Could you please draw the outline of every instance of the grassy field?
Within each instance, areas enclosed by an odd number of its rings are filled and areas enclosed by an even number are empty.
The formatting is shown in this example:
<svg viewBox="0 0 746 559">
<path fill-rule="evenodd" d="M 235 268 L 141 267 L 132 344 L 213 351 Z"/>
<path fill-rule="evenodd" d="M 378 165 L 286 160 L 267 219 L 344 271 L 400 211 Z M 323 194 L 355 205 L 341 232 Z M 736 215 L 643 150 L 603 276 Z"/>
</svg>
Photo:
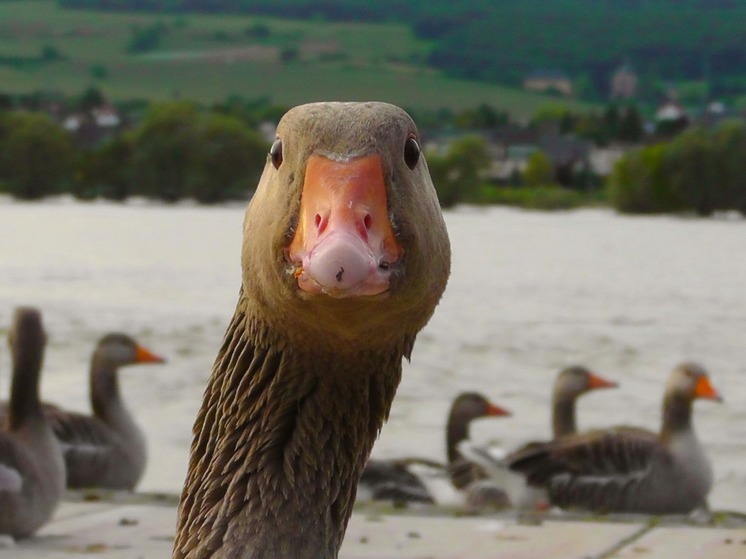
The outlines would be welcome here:
<svg viewBox="0 0 746 559">
<path fill-rule="evenodd" d="M 392 24 L 372 24 L 303 22 L 241 16 L 164 16 L 60 10 L 53 1 L 25 0 L 0 3 L 0 93 L 15 93 L 54 89 L 73 96 L 94 84 L 113 100 L 186 98 L 208 103 L 238 95 L 248 99 L 267 98 L 275 103 L 289 105 L 318 100 L 384 100 L 414 109 L 464 109 L 487 103 L 518 117 L 527 117 L 544 104 L 566 104 L 584 110 L 590 106 L 498 86 L 449 78 L 424 66 L 430 44 L 417 40 L 406 26 Z M 142 54 L 127 52 L 135 29 L 144 29 L 161 22 L 167 29 L 156 49 Z M 42 60 L 44 49 L 60 54 L 60 59 Z"/>
</svg>

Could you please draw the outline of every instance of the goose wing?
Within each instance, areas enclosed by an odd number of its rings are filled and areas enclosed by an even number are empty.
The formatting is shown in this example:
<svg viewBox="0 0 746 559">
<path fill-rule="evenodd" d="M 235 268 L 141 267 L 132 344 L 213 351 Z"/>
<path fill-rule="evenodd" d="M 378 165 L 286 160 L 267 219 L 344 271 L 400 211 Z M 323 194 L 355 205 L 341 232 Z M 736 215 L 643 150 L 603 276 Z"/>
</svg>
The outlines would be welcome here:
<svg viewBox="0 0 746 559">
<path fill-rule="evenodd" d="M 523 448 L 508 457 L 507 462 L 510 468 L 525 475 L 529 485 L 546 488 L 553 504 L 566 508 L 585 508 L 593 510 L 616 511 L 630 510 L 635 508 L 634 504 L 644 495 L 654 469 L 658 464 L 670 462 L 672 456 L 656 434 L 636 428 L 615 428 L 568 436 L 543 444 L 533 444 Z"/>
</svg>

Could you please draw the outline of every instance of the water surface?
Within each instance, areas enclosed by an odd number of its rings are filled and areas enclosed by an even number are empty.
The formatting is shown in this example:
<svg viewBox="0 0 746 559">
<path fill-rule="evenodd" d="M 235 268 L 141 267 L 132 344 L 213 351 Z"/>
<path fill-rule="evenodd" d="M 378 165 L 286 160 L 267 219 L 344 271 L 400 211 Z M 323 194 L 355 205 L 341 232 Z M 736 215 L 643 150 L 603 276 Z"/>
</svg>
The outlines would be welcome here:
<svg viewBox="0 0 746 559">
<path fill-rule="evenodd" d="M 445 214 L 453 246 L 453 272 L 446 294 L 429 325 L 420 335 L 374 455 L 384 457 L 416 454 L 437 459 L 444 457 L 444 421 L 451 399 L 462 390 L 478 390 L 515 413 L 511 418 L 479 421 L 472 430 L 473 439 L 499 442 L 507 448 L 549 435 L 549 389 L 559 368 L 579 362 L 620 383 L 621 388 L 588 395 L 578 406 L 580 429 L 622 423 L 658 429 L 663 385 L 673 365 L 690 358 L 707 366 L 726 403 L 696 402 L 695 425 L 714 463 L 716 482 L 711 498 L 712 507 L 746 510 L 746 220 L 731 218 L 623 217 L 606 210 L 542 213 L 500 208 L 461 208 Z M 88 411 L 87 366 L 96 339 L 108 331 L 122 330 L 169 359 L 167 365 L 124 368 L 121 378 L 126 399 L 148 434 L 151 460 L 140 490 L 179 492 L 185 472 L 193 422 L 213 360 L 235 304 L 240 280 L 241 206 L 213 207 L 89 204 L 62 201 L 27 204 L 0 200 L 0 334 L 5 334 L 14 305 L 31 304 L 41 307 L 50 338 L 42 387 L 44 398 L 76 410 Z M 9 356 L 4 341 L 0 346 L 0 397 L 7 397 Z"/>
</svg>

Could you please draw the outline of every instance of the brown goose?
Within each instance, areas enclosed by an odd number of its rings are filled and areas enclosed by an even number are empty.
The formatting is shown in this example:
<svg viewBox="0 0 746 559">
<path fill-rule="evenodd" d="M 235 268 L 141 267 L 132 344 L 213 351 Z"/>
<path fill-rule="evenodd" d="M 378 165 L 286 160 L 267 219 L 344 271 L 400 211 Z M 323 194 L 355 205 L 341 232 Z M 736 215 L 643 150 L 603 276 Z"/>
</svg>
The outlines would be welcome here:
<svg viewBox="0 0 746 559">
<path fill-rule="evenodd" d="M 181 499 L 174 552 L 176 558 L 223 557 L 317 559 L 336 557 L 352 510 L 357 482 L 388 411 L 401 375 L 403 357 L 409 358 L 418 331 L 428 322 L 445 288 L 450 268 L 450 245 L 438 201 L 420 150 L 418 130 L 403 110 L 385 103 L 316 103 L 293 108 L 282 118 L 264 172 L 245 216 L 242 258 L 243 279 L 237 307 L 214 366 L 196 422 L 187 477 Z"/>
<path fill-rule="evenodd" d="M 91 358 L 90 371 L 90 397 L 93 415 L 87 415 L 64 410 L 53 406 L 46 406 L 45 411 L 55 434 L 62 444 L 67 470 L 67 487 L 72 488 L 94 487 L 131 490 L 135 488 L 145 470 L 147 459 L 147 449 L 145 436 L 127 408 L 120 394 L 118 372 L 120 367 L 134 364 L 163 363 L 164 359 L 152 353 L 125 334 L 112 333 L 101 338 Z"/>
<path fill-rule="evenodd" d="M 147 459 L 147 448 L 145 436 L 127 408 L 120 394 L 118 373 L 120 367 L 134 364 L 163 363 L 165 359 L 154 354 L 126 334 L 110 333 L 100 339 L 92 355 L 89 375 L 90 397 L 93 416 L 66 410 L 46 402 L 42 404 L 46 417 L 61 445 L 66 464 L 67 488 L 80 488 L 95 487 L 109 489 L 131 490 L 135 488 L 145 470 Z M 0 405 L 0 418 L 5 414 L 5 407 Z"/>
<path fill-rule="evenodd" d="M 593 390 L 616 387 L 617 383 L 608 380 L 580 365 L 563 368 L 558 374 L 553 385 L 551 401 L 551 426 L 554 439 L 577 432 L 576 413 L 576 404 L 579 397 Z M 545 492 L 525 487 L 525 481 L 509 471 L 505 462 L 506 453 L 501 449 L 474 445 L 466 440 L 457 447 L 474 466 L 481 469 L 481 479 L 488 479 L 507 491 L 514 506 L 525 509 L 545 508 L 546 504 Z M 477 493 L 479 486 L 474 486 L 470 495 L 475 502 L 486 500 Z M 531 442 L 520 448 L 524 450 L 541 443 Z M 482 486 L 494 490 L 486 481 Z"/>
<path fill-rule="evenodd" d="M 9 336 L 9 343 L 13 364 L 9 410 L 5 425 L 6 430 L 0 433 L 0 534 L 9 535 L 16 539 L 30 536 L 51 517 L 65 489 L 65 467 L 60 447 L 42 412 L 39 396 L 39 380 L 46 341 L 40 314 L 36 309 L 23 307 L 16 310 Z"/>
<path fill-rule="evenodd" d="M 465 457 L 459 449 L 459 445 L 469 440 L 469 429 L 471 421 L 480 417 L 491 416 L 510 416 L 510 412 L 493 404 L 479 394 L 473 393 L 465 393 L 458 398 L 451 409 L 447 425 L 446 440 L 449 473 L 453 486 L 459 489 L 464 489 L 476 480 L 486 479 L 487 475 L 482 467 Z"/>
<path fill-rule="evenodd" d="M 510 412 L 492 403 L 483 395 L 473 392 L 463 392 L 455 398 L 450 408 L 446 426 L 446 445 L 448 465 L 419 458 L 406 458 L 389 460 L 371 459 L 366 465 L 359 483 L 359 490 L 366 492 L 371 500 L 392 500 L 402 502 L 414 502 L 435 503 L 438 499 L 431 487 L 430 478 L 436 476 L 449 475 L 457 488 L 461 489 L 479 476 L 478 466 L 466 460 L 458 450 L 457 445 L 469 437 L 469 427 L 472 421 L 480 418 L 492 416 L 509 416 Z"/>
<path fill-rule="evenodd" d="M 659 434 L 631 427 L 620 427 L 564 437 L 548 443 L 527 448 L 508 458 L 510 468 L 526 475 L 529 484 L 546 488 L 552 503 L 564 508 L 577 508 L 601 512 L 631 512 L 656 514 L 685 513 L 706 506 L 706 498 L 711 488 L 713 475 L 710 463 L 692 428 L 691 417 L 693 399 L 700 398 L 722 401 L 710 383 L 706 370 L 696 363 L 684 363 L 674 369 L 668 381 L 663 402 L 662 428 Z"/>
</svg>

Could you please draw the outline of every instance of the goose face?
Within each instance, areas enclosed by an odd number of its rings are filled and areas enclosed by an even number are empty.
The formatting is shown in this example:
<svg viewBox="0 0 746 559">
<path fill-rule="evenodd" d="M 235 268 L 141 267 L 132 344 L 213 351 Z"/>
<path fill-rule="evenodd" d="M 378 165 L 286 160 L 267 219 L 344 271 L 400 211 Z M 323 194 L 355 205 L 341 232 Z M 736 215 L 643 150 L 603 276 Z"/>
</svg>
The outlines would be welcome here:
<svg viewBox="0 0 746 559">
<path fill-rule="evenodd" d="M 457 417 L 463 421 L 468 422 L 478 418 L 492 416 L 510 416 L 511 412 L 503 408 L 492 403 L 480 394 L 472 392 L 459 394 L 452 406 L 452 417 Z"/>
<path fill-rule="evenodd" d="M 438 201 L 423 157 L 419 151 L 419 135 L 414 123 L 402 109 L 383 103 L 318 103 L 292 108 L 278 124 L 277 137 L 244 221 L 243 292 L 272 311 L 266 314 L 283 331 L 310 328 L 317 337 L 335 336 L 339 339 L 386 338 L 390 333 L 392 316 L 402 321 L 413 334 L 427 322 L 445 287 L 450 268 L 450 248 Z"/>
<path fill-rule="evenodd" d="M 163 363 L 165 360 L 137 343 L 130 337 L 123 334 L 114 333 L 104 336 L 99 342 L 94 353 L 94 358 L 103 362 L 109 363 L 117 367 L 122 366 L 143 363 Z"/>
<path fill-rule="evenodd" d="M 674 369 L 669 379 L 666 389 L 666 393 L 673 396 L 678 396 L 688 400 L 701 399 L 705 399 L 722 402 L 722 398 L 720 394 L 711 384 L 707 370 L 702 366 L 698 364 L 689 362 L 681 364 Z"/>
<path fill-rule="evenodd" d="M 582 366 L 573 366 L 562 370 L 558 376 L 555 385 L 555 393 L 568 397 L 574 398 L 592 390 L 617 387 L 617 383 L 608 380 L 594 373 Z"/>
</svg>

